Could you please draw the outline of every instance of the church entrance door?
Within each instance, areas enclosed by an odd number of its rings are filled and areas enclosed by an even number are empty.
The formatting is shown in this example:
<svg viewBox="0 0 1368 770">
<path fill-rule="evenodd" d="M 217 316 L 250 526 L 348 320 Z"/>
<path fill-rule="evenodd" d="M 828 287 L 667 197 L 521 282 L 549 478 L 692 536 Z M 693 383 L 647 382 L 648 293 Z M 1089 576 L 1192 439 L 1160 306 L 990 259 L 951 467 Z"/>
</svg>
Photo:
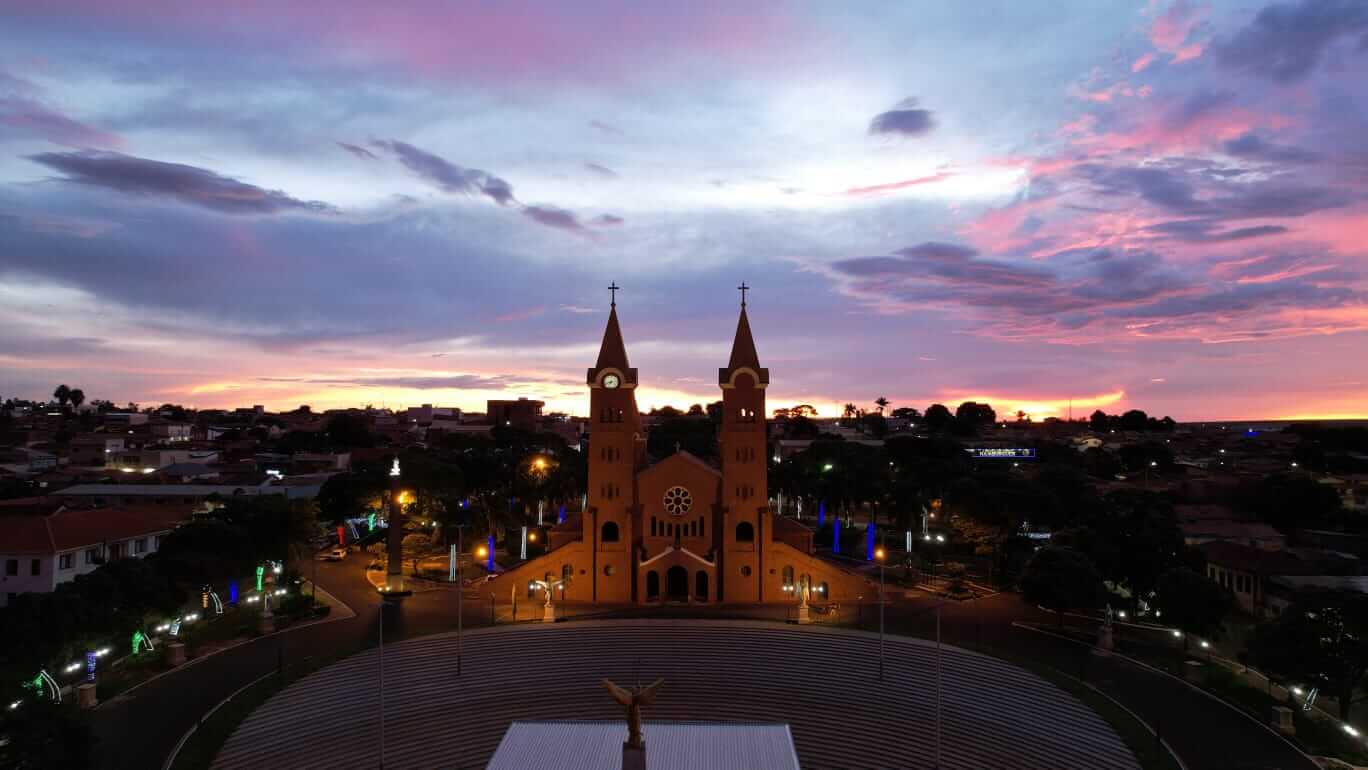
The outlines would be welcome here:
<svg viewBox="0 0 1368 770">
<path fill-rule="evenodd" d="M 667 598 L 671 601 L 686 602 L 690 597 L 688 572 L 683 566 L 674 566 L 667 571 L 666 580 L 666 588 Z"/>
</svg>

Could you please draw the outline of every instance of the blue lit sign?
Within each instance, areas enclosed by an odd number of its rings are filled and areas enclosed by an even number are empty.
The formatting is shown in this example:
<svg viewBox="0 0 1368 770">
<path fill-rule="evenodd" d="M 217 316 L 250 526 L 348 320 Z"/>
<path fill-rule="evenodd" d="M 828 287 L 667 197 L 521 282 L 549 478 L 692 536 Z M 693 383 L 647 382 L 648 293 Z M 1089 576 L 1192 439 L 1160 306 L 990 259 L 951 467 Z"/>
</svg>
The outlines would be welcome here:
<svg viewBox="0 0 1368 770">
<path fill-rule="evenodd" d="M 996 459 L 1033 460 L 1037 457 L 1035 448 L 971 448 L 966 450 L 976 459 Z"/>
</svg>

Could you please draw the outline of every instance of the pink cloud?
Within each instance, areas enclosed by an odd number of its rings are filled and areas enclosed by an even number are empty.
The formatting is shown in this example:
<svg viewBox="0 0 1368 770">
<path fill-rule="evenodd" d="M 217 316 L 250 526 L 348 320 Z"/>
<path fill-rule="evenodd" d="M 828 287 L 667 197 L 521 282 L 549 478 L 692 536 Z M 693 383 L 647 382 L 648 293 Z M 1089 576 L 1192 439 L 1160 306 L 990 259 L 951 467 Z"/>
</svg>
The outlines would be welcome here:
<svg viewBox="0 0 1368 770">
<path fill-rule="evenodd" d="M 172 0 L 79 0 L 59 10 L 36 3 L 12 10 L 17 15 L 65 24 L 74 16 L 138 38 L 210 44 L 217 49 L 279 49 L 307 57 L 322 57 L 342 65 L 391 66 L 404 72 L 447 79 L 615 79 L 651 63 L 682 55 L 695 55 L 725 62 L 763 63 L 780 44 L 787 48 L 797 30 L 774 1 L 738 6 L 708 1 L 669 9 L 620 0 L 545 5 L 525 0 L 501 2 L 419 0 L 399 8 L 366 0 L 335 0 L 323 11 L 315 5 L 239 0 L 227 8 Z"/>
<path fill-rule="evenodd" d="M 1177 50 L 1174 54 L 1173 63 L 1180 63 L 1200 57 L 1204 51 L 1205 43 L 1198 42 L 1187 45 Z"/>
<path fill-rule="evenodd" d="M 1154 62 L 1156 55 L 1154 52 L 1147 52 L 1139 57 L 1131 66 L 1132 73 L 1138 73 L 1144 70 Z"/>
<path fill-rule="evenodd" d="M 1150 31 L 1150 40 L 1156 48 L 1167 53 L 1176 53 L 1184 44 L 1193 31 L 1203 20 L 1207 9 L 1193 5 L 1186 0 L 1177 0 L 1169 8 L 1155 19 Z"/>
<path fill-rule="evenodd" d="M 875 195 L 902 189 L 939 182 L 954 176 L 954 172 L 942 171 L 932 175 L 901 181 L 846 189 L 843 194 L 854 196 Z"/>
</svg>

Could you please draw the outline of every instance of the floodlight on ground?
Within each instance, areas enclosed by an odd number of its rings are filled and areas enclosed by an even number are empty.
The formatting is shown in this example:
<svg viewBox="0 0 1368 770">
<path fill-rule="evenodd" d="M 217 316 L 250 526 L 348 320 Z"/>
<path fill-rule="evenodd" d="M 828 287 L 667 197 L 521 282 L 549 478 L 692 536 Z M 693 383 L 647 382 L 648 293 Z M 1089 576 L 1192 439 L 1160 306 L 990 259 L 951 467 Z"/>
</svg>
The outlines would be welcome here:
<svg viewBox="0 0 1368 770">
<path fill-rule="evenodd" d="M 885 558 L 885 552 L 883 548 L 877 548 L 874 553 L 875 559 L 881 561 Z"/>
<path fill-rule="evenodd" d="M 1200 646 L 1204 649 L 1206 649 L 1210 647 L 1209 642 L 1208 642 L 1204 640 L 1200 642 Z"/>
<path fill-rule="evenodd" d="M 1348 734 L 1354 737 L 1358 737 L 1359 731 L 1352 726 L 1348 724 L 1342 724 L 1343 730 Z"/>
<path fill-rule="evenodd" d="M 822 470 L 825 472 L 830 471 L 835 467 L 830 463 L 824 464 Z"/>
<path fill-rule="evenodd" d="M 1182 636 L 1181 631 L 1177 630 L 1178 629 L 1173 629 L 1171 632 L 1173 636 L 1173 637 L 1178 638 Z"/>
<path fill-rule="evenodd" d="M 488 549 L 484 546 L 479 546 L 476 550 L 477 557 L 481 558 L 485 558 L 488 554 Z"/>
</svg>

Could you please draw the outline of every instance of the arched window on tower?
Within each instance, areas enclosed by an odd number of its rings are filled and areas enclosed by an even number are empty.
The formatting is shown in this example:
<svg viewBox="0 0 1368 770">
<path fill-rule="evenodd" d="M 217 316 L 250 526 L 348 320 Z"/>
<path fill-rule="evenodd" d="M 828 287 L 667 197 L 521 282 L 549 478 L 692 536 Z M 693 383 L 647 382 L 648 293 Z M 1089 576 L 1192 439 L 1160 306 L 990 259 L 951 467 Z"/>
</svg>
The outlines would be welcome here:
<svg viewBox="0 0 1368 770">
<path fill-rule="evenodd" d="M 619 542 L 619 526 L 614 522 L 605 522 L 601 528 L 601 542 Z"/>
<path fill-rule="evenodd" d="M 735 536 L 736 542 L 753 542 L 755 534 L 753 525 L 749 522 L 741 522 L 736 527 Z"/>
</svg>

